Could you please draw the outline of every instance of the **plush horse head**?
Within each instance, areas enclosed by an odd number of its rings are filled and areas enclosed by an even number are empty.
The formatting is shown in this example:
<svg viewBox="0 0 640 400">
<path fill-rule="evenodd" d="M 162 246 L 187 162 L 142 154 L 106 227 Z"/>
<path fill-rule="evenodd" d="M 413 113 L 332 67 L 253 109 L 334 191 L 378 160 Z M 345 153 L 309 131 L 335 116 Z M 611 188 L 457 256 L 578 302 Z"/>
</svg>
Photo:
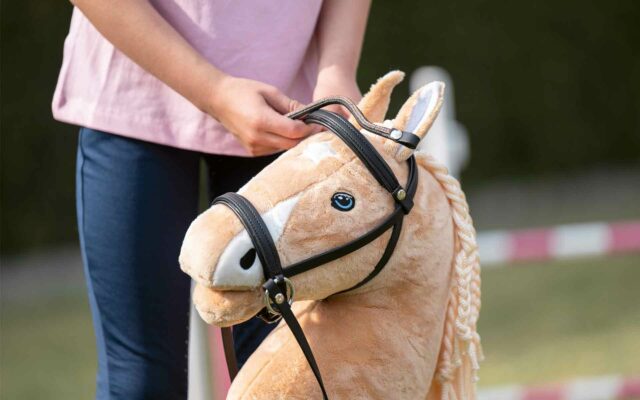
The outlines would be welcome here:
<svg viewBox="0 0 640 400">
<path fill-rule="evenodd" d="M 412 210 L 405 218 L 399 241 L 385 268 L 371 281 L 353 291 L 339 293 L 367 278 L 380 258 L 390 237 L 390 231 L 357 251 L 292 278 L 296 301 L 292 307 L 313 349 L 330 398 L 474 399 L 480 351 L 476 326 L 480 305 L 480 272 L 474 230 L 465 197 L 457 181 L 448 174 L 446 168 L 427 155 L 417 153 L 418 185 Z M 329 131 L 311 136 L 278 158 L 239 190 L 262 215 L 285 266 L 363 236 L 393 211 L 394 202 L 345 143 Z M 251 241 L 238 218 L 226 206 L 214 205 L 194 220 L 185 237 L 180 257 L 181 268 L 197 282 L 192 301 L 205 322 L 219 326 L 232 326 L 253 317 L 263 306 L 263 271 Z M 287 326 L 281 323 L 252 355 L 233 382 L 228 398 L 238 399 L 315 398 L 321 394 L 309 367 Z M 368 120 L 424 137 L 439 112 L 445 85 L 435 82 L 425 86 L 410 97 L 393 120 L 384 120 L 392 90 L 404 77 L 396 70 L 380 79 L 358 105 Z M 394 142 L 362 131 L 402 182 L 407 182 L 407 159 L 413 151 Z M 348 194 L 340 200 L 336 208 L 335 195 Z"/>
</svg>

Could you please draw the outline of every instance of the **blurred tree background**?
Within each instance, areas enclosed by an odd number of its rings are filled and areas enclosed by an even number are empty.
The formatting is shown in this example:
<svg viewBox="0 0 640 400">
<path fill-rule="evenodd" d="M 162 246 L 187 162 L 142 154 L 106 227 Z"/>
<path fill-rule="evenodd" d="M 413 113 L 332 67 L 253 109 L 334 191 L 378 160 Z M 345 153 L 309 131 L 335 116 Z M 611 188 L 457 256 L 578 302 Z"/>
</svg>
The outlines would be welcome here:
<svg viewBox="0 0 640 400">
<path fill-rule="evenodd" d="M 440 65 L 450 72 L 455 85 L 457 117 L 470 131 L 472 160 L 463 177 L 466 185 L 478 185 L 491 179 L 545 174 L 549 175 L 607 164 L 639 164 L 640 154 L 640 5 L 632 0 L 612 2 L 572 0 L 568 1 L 508 2 L 493 0 L 418 1 L 374 2 L 359 73 L 359 82 L 364 90 L 389 69 L 401 69 L 408 73 L 423 65 Z M 1 60 L 1 161 L 2 253 L 6 254 L 73 241 L 76 237 L 74 202 L 74 175 L 76 128 L 52 121 L 50 103 L 61 61 L 63 40 L 67 32 L 71 10 L 70 4 L 26 0 L 1 2 L 1 32 L 3 56 Z M 391 109 L 396 110 L 408 91 L 406 82 L 399 90 Z"/>
</svg>

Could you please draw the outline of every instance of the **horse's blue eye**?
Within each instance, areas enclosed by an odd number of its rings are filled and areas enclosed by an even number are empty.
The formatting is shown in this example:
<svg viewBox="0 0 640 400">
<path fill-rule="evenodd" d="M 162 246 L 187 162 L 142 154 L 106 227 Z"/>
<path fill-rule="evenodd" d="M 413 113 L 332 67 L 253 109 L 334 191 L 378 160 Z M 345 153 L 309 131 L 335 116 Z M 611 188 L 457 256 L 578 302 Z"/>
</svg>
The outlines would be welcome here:
<svg viewBox="0 0 640 400">
<path fill-rule="evenodd" d="M 338 192 L 333 195 L 331 199 L 331 203 L 332 207 L 340 211 L 349 211 L 354 208 L 355 204 L 355 198 L 351 195 L 347 193 L 343 192 Z"/>
</svg>

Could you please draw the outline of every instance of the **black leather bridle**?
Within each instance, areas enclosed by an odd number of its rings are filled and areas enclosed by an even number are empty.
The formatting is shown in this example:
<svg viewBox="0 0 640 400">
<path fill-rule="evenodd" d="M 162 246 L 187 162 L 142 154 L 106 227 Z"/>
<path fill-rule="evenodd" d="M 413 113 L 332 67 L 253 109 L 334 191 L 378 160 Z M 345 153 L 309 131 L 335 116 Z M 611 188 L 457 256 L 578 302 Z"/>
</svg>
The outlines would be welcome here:
<svg viewBox="0 0 640 400">
<path fill-rule="evenodd" d="M 410 212 L 413 206 L 413 199 L 417 186 L 418 174 L 414 155 L 408 158 L 408 178 L 404 188 L 398 181 L 390 167 L 370 142 L 348 121 L 340 115 L 320 109 L 331 104 L 340 104 L 346 107 L 364 129 L 412 149 L 416 147 L 420 138 L 411 133 L 372 124 L 349 99 L 334 97 L 318 101 L 287 116 L 293 119 L 300 119 L 307 123 L 314 123 L 322 126 L 337 135 L 356 155 L 382 187 L 388 191 L 394 200 L 395 206 L 393 212 L 374 228 L 365 234 L 345 244 L 308 258 L 283 268 L 277 249 L 265 223 L 257 210 L 247 199 L 236 193 L 226 193 L 214 199 L 212 205 L 221 204 L 232 210 L 240 220 L 247 231 L 261 263 L 266 281 L 262 286 L 265 292 L 265 308 L 257 315 L 264 320 L 273 323 L 283 318 L 291 330 L 306 358 L 320 387 L 324 400 L 328 398 L 320 372 L 309 344 L 290 306 L 293 300 L 294 288 L 289 278 L 340 258 L 365 246 L 391 229 L 391 234 L 386 247 L 379 261 L 365 278 L 351 287 L 337 293 L 343 293 L 360 287 L 375 277 L 384 267 L 393 253 L 400 235 L 404 216 Z M 237 371 L 231 332 L 228 328 L 223 328 L 223 339 L 229 372 L 233 381 Z"/>
</svg>

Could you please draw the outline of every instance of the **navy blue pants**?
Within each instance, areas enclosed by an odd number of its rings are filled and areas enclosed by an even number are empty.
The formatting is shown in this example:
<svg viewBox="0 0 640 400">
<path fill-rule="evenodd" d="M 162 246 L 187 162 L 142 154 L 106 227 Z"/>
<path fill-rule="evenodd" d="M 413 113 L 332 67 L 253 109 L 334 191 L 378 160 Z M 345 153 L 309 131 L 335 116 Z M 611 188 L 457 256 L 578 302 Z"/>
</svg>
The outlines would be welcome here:
<svg viewBox="0 0 640 400">
<path fill-rule="evenodd" d="M 252 158 L 210 155 L 158 145 L 83 128 L 79 135 L 77 163 L 77 207 L 79 234 L 98 350 L 97 399 L 184 399 L 187 395 L 187 359 L 190 300 L 190 278 L 179 269 L 178 256 L 183 237 L 190 223 L 198 214 L 201 159 L 206 162 L 208 172 L 209 200 L 220 194 L 237 189 L 273 160 L 275 156 Z M 233 329 L 238 360 L 241 365 L 272 328 L 255 318 Z"/>
</svg>

